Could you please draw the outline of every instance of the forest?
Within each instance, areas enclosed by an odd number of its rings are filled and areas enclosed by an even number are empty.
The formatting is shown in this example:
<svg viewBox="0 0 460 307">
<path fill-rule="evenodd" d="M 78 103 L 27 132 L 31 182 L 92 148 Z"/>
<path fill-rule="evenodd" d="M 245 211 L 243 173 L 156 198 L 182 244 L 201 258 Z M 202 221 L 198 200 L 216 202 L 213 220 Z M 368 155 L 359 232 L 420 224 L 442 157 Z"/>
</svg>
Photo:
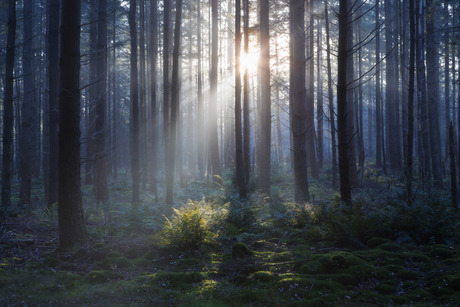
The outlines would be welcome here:
<svg viewBox="0 0 460 307">
<path fill-rule="evenodd" d="M 0 0 L 0 147 L 1 151 L 0 260 L 0 306 L 13 306 L 398 306 L 457 305 L 460 300 L 460 220 L 458 187 L 460 179 L 460 8 L 459 0 L 29 0 Z"/>
</svg>

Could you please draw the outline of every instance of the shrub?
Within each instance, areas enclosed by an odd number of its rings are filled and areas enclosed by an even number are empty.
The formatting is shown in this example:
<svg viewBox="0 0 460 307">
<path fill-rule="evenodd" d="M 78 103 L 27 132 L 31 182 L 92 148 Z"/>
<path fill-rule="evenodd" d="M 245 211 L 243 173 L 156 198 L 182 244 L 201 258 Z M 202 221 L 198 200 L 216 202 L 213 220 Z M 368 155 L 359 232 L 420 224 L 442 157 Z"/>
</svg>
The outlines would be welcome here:
<svg viewBox="0 0 460 307">
<path fill-rule="evenodd" d="M 209 228 L 209 224 L 204 217 L 205 212 L 202 212 L 200 205 L 201 202 L 191 202 L 179 209 L 173 209 L 174 213 L 171 220 L 165 217 L 166 221 L 160 233 L 160 245 L 167 247 L 175 247 L 181 249 L 186 249 L 196 247 L 210 240 L 213 236 L 213 234 Z"/>
</svg>

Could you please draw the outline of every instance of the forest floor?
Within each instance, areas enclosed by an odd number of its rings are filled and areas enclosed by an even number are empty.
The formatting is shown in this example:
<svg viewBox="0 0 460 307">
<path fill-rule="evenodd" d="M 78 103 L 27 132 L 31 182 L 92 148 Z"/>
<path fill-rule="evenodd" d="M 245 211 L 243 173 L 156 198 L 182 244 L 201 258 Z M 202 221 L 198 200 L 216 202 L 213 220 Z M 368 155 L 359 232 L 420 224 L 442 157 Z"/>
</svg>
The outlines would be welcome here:
<svg viewBox="0 0 460 307">
<path fill-rule="evenodd" d="M 133 207 L 130 202 L 130 186 L 128 180 L 118 179 L 110 183 L 112 200 L 99 206 L 91 202 L 91 187 L 84 187 L 85 217 L 87 222 L 88 240 L 85 246 L 66 251 L 58 249 L 57 208 L 44 209 L 40 201 L 0 225 L 0 306 L 118 306 L 282 306 L 431 305 L 456 306 L 460 300 L 460 220 L 458 212 L 450 208 L 449 197 L 446 191 L 419 192 L 412 208 L 405 205 L 399 178 L 384 176 L 371 169 L 366 172 L 365 187 L 355 192 L 354 209 L 342 207 L 334 190 L 325 187 L 330 180 L 325 173 L 311 185 L 312 202 L 302 207 L 292 202 L 292 179 L 279 174 L 272 177 L 273 188 L 270 198 L 254 191 L 249 201 L 239 202 L 230 178 L 218 185 L 193 180 L 176 189 L 177 208 L 173 214 L 151 194 L 143 193 L 143 203 Z"/>
</svg>

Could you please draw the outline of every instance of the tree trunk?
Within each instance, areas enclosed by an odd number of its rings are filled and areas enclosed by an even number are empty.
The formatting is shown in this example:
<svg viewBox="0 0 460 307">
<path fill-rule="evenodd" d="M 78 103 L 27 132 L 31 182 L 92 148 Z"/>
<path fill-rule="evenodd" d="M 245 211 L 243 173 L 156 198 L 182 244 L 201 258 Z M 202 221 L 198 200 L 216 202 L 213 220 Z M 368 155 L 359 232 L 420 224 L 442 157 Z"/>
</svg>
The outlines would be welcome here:
<svg viewBox="0 0 460 307">
<path fill-rule="evenodd" d="M 452 206 L 457 209 L 457 193 L 456 176 L 455 155 L 455 140 L 452 121 L 451 120 L 449 127 L 449 145 L 450 169 L 450 174 L 452 201 Z"/>
<path fill-rule="evenodd" d="M 203 127 L 204 117 L 203 99 L 202 80 L 202 44 L 201 21 L 201 0 L 197 2 L 197 55 L 198 59 L 197 68 L 197 106 L 197 159 L 198 169 L 200 176 L 204 174 L 205 170 L 206 153 L 204 140 L 205 136 Z"/>
<path fill-rule="evenodd" d="M 291 46 L 290 81 L 290 100 L 291 122 L 291 128 L 293 140 L 293 156 L 295 188 L 295 198 L 296 202 L 303 203 L 309 201 L 309 188 L 307 172 L 307 118 L 305 78 L 305 22 L 304 20 L 305 4 L 303 0 L 290 0 L 290 7 L 291 23 L 290 28 Z"/>
<path fill-rule="evenodd" d="M 260 142 L 258 170 L 259 176 L 259 186 L 262 192 L 268 194 L 270 193 L 270 166 L 271 162 L 270 158 L 271 148 L 271 108 L 270 85 L 270 66 L 269 23 L 269 2 L 264 0 L 260 0 L 260 49 L 261 47 L 259 66 L 261 83 L 260 84 L 261 97 L 260 110 Z"/>
<path fill-rule="evenodd" d="M 324 112 L 323 107 L 323 93 L 322 72 L 321 74 L 322 66 L 322 32 L 320 20 L 318 20 L 317 39 L 317 91 L 317 127 L 318 125 L 317 132 L 317 145 L 318 167 L 321 169 L 323 166 L 323 158 L 324 154 L 323 143 L 323 117 L 324 119 L 323 112 Z"/>
<path fill-rule="evenodd" d="M 244 129 L 243 134 L 244 144 L 243 153 L 244 168 L 246 184 L 250 184 L 249 183 L 251 164 L 251 157 L 250 134 L 250 112 L 249 89 L 249 74 L 247 66 L 244 72 L 243 114 L 243 123 Z M 249 51 L 249 0 L 243 0 L 244 20 L 244 54 L 247 55 Z"/>
<path fill-rule="evenodd" d="M 317 178 L 319 174 L 316 153 L 316 144 L 315 139 L 316 135 L 315 130 L 314 103 L 315 105 L 314 96 L 314 19 L 313 8 L 314 4 L 313 0 L 307 1 L 309 16 L 309 39 L 307 45 L 307 69 L 309 73 L 306 75 L 307 81 L 306 95 L 307 103 L 306 107 L 307 107 L 306 113 L 307 117 L 307 157 L 308 159 L 312 177 Z"/>
<path fill-rule="evenodd" d="M 48 190 L 49 190 L 47 202 L 48 207 L 57 202 L 58 198 L 58 127 L 59 91 L 59 22 L 60 0 L 50 0 L 48 10 L 48 27 L 49 31 L 47 36 L 48 40 L 48 78 L 49 96 L 48 115 L 49 146 L 48 150 L 49 154 L 49 177 Z"/>
<path fill-rule="evenodd" d="M 86 235 L 82 204 L 80 173 L 80 58 L 80 45 L 81 5 L 79 0 L 73 1 L 63 1 L 61 13 L 60 64 L 59 129 L 59 165 L 58 178 L 59 182 L 58 201 L 59 232 L 61 248 L 71 247 L 83 241 Z"/>
<path fill-rule="evenodd" d="M 235 9 L 235 63 L 236 61 L 235 68 L 235 146 L 236 168 L 236 175 L 240 199 L 244 199 L 247 198 L 246 185 L 244 174 L 243 149 L 241 107 L 241 68 L 240 62 L 241 44 L 241 4 L 240 0 L 236 0 Z"/>
<path fill-rule="evenodd" d="M 211 61 L 210 84 L 209 120 L 209 153 L 212 170 L 213 180 L 222 181 L 218 178 L 221 176 L 221 167 L 219 155 L 217 117 L 217 96 L 218 50 L 218 0 L 211 0 L 212 25 L 211 42 Z"/>
<path fill-rule="evenodd" d="M 151 34 L 149 50 L 150 50 L 149 60 L 150 66 L 150 94 L 151 98 L 150 105 L 150 164 L 151 167 L 150 172 L 150 190 L 155 195 L 155 199 L 158 199 L 157 190 L 158 155 L 158 135 L 157 131 L 159 127 L 158 123 L 157 106 L 157 71 L 158 49 L 158 21 L 157 17 L 158 11 L 158 0 L 150 0 L 150 26 Z"/>
<path fill-rule="evenodd" d="M 440 73 L 438 47 L 437 30 L 435 27 L 436 22 L 438 21 L 435 2 L 432 0 L 427 0 L 427 8 L 429 17 L 427 18 L 426 29 L 426 68 L 428 72 L 427 77 L 427 99 L 428 109 L 429 131 L 431 159 L 431 163 L 434 187 L 437 188 L 442 188 L 442 168 L 441 155 L 442 151 L 439 118 L 439 104 L 440 100 L 439 85 Z"/>
<path fill-rule="evenodd" d="M 376 97 L 376 165 L 378 168 L 382 168 L 382 147 L 383 131 L 382 126 L 381 103 L 381 98 L 380 75 L 380 13 L 380 1 L 376 0 L 376 4 L 375 23 L 376 23 L 375 28 L 377 33 L 376 36 L 376 83 L 375 87 L 376 87 L 375 93 Z"/>
<path fill-rule="evenodd" d="M 11 204 L 11 180 L 13 168 L 13 127 L 14 121 L 13 98 L 14 75 L 13 71 L 15 59 L 15 48 L 16 26 L 16 0 L 9 0 L 8 7 L 8 20 L 7 43 L 6 53 L 5 78 L 3 114 L 2 163 L 2 186 L 1 199 L 2 207 L 6 210 Z"/>
<path fill-rule="evenodd" d="M 409 63 L 409 75 L 407 110 L 407 139 L 406 144 L 407 146 L 405 160 L 406 195 L 406 201 L 409 207 L 412 205 L 413 158 L 414 118 L 414 93 L 415 63 L 415 11 L 414 4 L 415 0 L 409 0 L 410 29 L 409 34 L 410 32 Z"/>
<path fill-rule="evenodd" d="M 329 118 L 330 122 L 331 130 L 332 169 L 332 186 L 333 188 L 337 187 L 337 155 L 336 151 L 337 149 L 335 132 L 336 134 L 335 120 L 335 116 L 333 98 L 334 100 L 333 94 L 332 79 L 331 58 L 330 35 L 329 25 L 328 10 L 328 2 L 329 1 L 325 0 L 325 17 L 326 39 L 326 53 L 327 67 L 328 89 L 328 94 Z"/>
<path fill-rule="evenodd" d="M 138 95 L 138 79 L 137 56 L 137 39 L 136 16 L 136 0 L 130 0 L 129 16 L 129 22 L 131 46 L 130 65 L 130 96 L 131 104 L 130 137 L 131 172 L 132 180 L 132 203 L 134 204 L 140 201 L 139 192 L 139 137 L 139 118 Z"/>
<path fill-rule="evenodd" d="M 23 40 L 23 70 L 24 92 L 24 97 L 21 110 L 20 158 L 20 167 L 19 171 L 20 177 L 20 192 L 19 207 L 27 204 L 31 204 L 31 183 L 34 164 L 36 159 L 35 154 L 37 139 L 34 134 L 38 128 L 35 125 L 35 85 L 33 69 L 33 11 L 33 4 L 31 0 L 24 0 L 23 17 L 24 15 Z"/>
<path fill-rule="evenodd" d="M 181 39 L 182 8 L 182 0 L 176 0 L 176 13 L 174 33 L 173 61 L 172 74 L 172 87 L 171 108 L 170 119 L 169 142 L 169 164 L 167 168 L 166 203 L 170 206 L 173 206 L 173 191 L 175 167 L 176 144 L 177 130 L 177 121 L 179 106 L 180 95 L 179 76 L 179 59 Z"/>
<path fill-rule="evenodd" d="M 340 186 L 341 200 L 349 206 L 352 206 L 352 201 L 350 175 L 350 156 L 354 154 L 351 145 L 352 139 L 349 134 L 348 123 L 351 119 L 349 114 L 350 110 L 349 105 L 352 101 L 348 101 L 347 89 L 348 83 L 352 81 L 347 79 L 347 73 L 349 61 L 348 58 L 352 56 L 352 46 L 349 45 L 351 32 L 351 20 L 350 5 L 348 0 L 340 0 L 340 4 L 338 17 L 339 25 L 338 69 L 337 98 L 338 109 L 337 113 L 338 129 Z"/>
<path fill-rule="evenodd" d="M 98 80 L 97 85 L 96 118 L 95 151 L 94 174 L 96 202 L 98 203 L 107 201 L 109 197 L 108 193 L 107 178 L 107 155 L 105 143 L 106 143 L 106 116 L 107 94 L 107 11 L 107 0 L 99 0 L 98 13 L 98 29 L 97 52 L 97 74 Z"/>
<path fill-rule="evenodd" d="M 419 156 L 422 184 L 424 187 L 428 187 L 431 175 L 430 172 L 430 149 L 429 136 L 428 113 L 426 94 L 426 77 L 425 73 L 424 40 L 425 29 L 424 24 L 424 5 L 423 0 L 417 0 L 416 10 L 417 20 L 417 24 L 416 57 L 417 81 L 417 98 L 419 109 L 420 118 L 419 118 L 418 122 L 420 126 L 419 131 L 420 131 L 419 140 L 421 140 L 421 144 L 419 152 Z"/>
</svg>

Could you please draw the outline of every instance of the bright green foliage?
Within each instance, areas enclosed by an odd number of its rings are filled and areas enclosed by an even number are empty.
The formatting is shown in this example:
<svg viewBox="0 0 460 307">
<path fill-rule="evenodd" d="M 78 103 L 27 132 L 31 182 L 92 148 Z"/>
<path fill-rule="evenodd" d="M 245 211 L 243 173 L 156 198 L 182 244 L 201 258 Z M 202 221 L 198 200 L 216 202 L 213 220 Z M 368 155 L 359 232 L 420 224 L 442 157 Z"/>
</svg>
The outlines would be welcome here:
<svg viewBox="0 0 460 307">
<path fill-rule="evenodd" d="M 193 248 L 210 241 L 213 236 L 208 224 L 204 217 L 204 213 L 200 210 L 200 206 L 195 203 L 191 202 L 180 209 L 174 209 L 174 214 L 171 220 L 167 218 L 163 228 L 160 234 L 160 245 L 167 247 L 175 247 L 181 249 Z"/>
</svg>

